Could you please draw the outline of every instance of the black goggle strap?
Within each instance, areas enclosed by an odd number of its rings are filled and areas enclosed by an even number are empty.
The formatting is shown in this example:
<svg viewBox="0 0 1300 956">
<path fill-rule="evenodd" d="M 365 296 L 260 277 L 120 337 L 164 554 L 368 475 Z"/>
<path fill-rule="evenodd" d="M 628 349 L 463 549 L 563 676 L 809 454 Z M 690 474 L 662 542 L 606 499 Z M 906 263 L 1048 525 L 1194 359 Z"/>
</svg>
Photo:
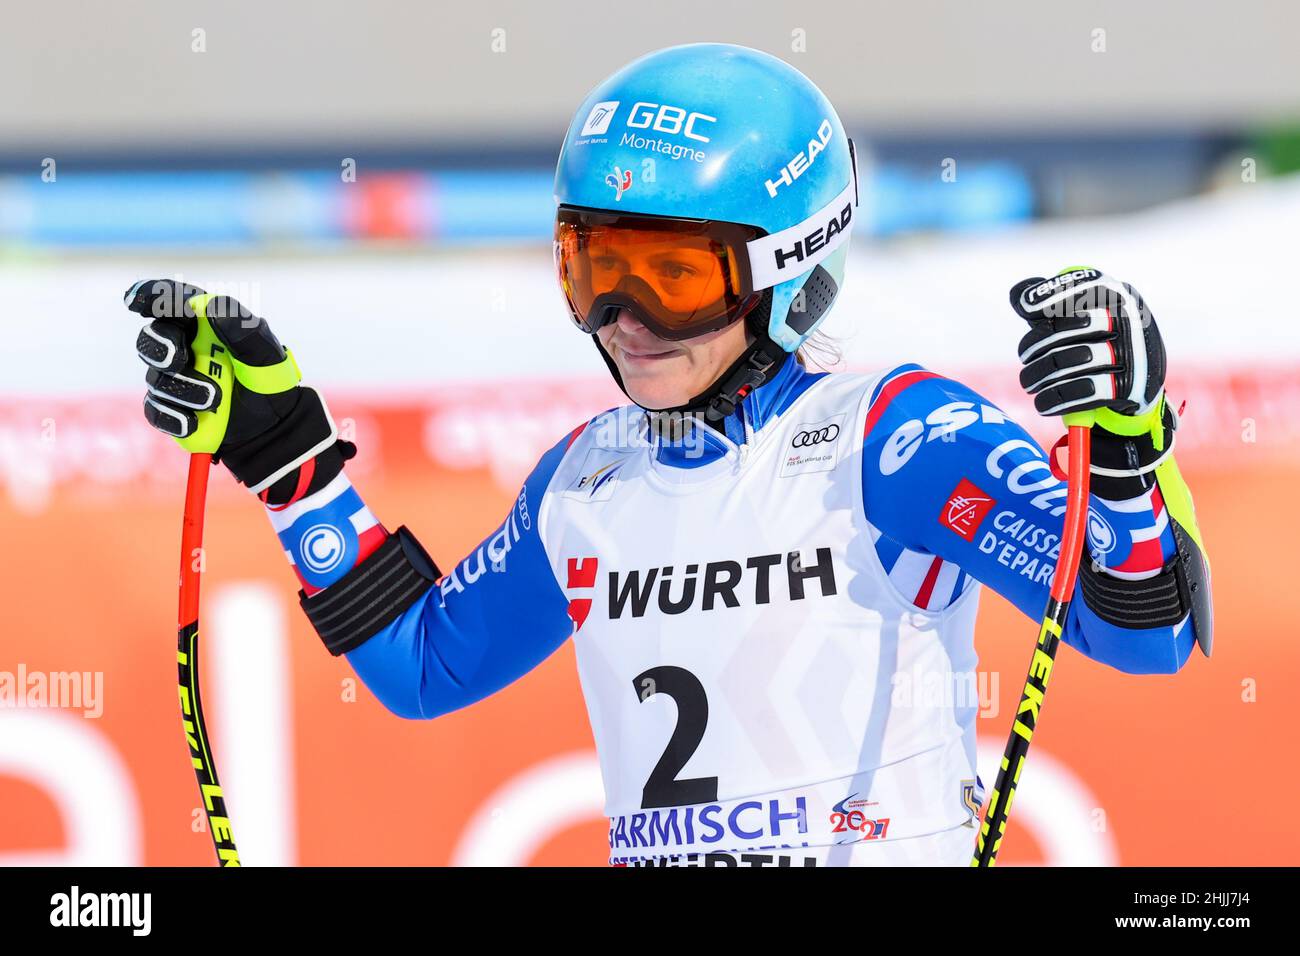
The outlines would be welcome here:
<svg viewBox="0 0 1300 956">
<path fill-rule="evenodd" d="M 802 222 L 775 233 L 752 240 L 746 244 L 751 281 L 754 291 L 759 291 L 797 277 L 812 270 L 848 240 L 858 203 L 856 165 L 854 160 L 854 173 L 849 184 L 831 201 Z"/>
</svg>

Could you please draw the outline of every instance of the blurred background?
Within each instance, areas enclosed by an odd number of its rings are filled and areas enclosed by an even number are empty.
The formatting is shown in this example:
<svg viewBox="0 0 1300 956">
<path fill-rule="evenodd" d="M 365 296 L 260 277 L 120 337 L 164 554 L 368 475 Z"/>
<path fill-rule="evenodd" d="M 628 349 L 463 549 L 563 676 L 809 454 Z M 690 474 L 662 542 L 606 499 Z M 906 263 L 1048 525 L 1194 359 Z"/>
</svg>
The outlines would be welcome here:
<svg viewBox="0 0 1300 956">
<path fill-rule="evenodd" d="M 1284 3 L 952 3 L 580 2 L 136 2 L 7 6 L 0 39 L 0 589 L 0 863 L 210 864 L 212 854 L 176 709 L 173 614 L 185 456 L 141 420 L 142 367 L 131 351 L 138 324 L 120 305 L 134 279 L 171 276 L 235 296 L 272 321 L 361 450 L 349 471 L 381 522 L 409 525 L 445 568 L 496 527 L 539 453 L 584 419 L 624 400 L 566 315 L 550 264 L 551 173 L 570 113 L 594 84 L 632 58 L 661 46 L 708 39 L 746 44 L 785 58 L 824 88 L 860 148 L 870 219 L 855 232 L 846 289 L 826 325 L 850 371 L 912 361 L 965 380 L 1050 442 L 1058 425 L 1036 419 L 1016 388 L 1018 323 L 1005 304 L 1012 282 L 1082 262 L 1138 285 L 1158 318 L 1170 352 L 1169 395 L 1186 410 L 1177 443 L 1214 566 L 1216 653 L 1172 677 L 1125 677 L 1065 649 L 1001 861 L 1024 864 L 1293 864 L 1300 862 L 1293 738 L 1300 653 L 1288 549 L 1300 527 L 1291 506 L 1300 472 L 1300 327 L 1292 295 L 1300 219 L 1300 6 Z M 220 469 L 210 491 L 204 605 L 206 711 L 242 854 L 248 864 L 604 863 L 608 850 L 591 737 L 568 645 L 518 684 L 475 707 L 427 724 L 393 718 L 323 649 L 296 606 L 296 582 L 259 507 Z M 992 780 L 1034 638 L 1034 624 L 986 591 L 980 616 L 982 777 Z"/>
</svg>

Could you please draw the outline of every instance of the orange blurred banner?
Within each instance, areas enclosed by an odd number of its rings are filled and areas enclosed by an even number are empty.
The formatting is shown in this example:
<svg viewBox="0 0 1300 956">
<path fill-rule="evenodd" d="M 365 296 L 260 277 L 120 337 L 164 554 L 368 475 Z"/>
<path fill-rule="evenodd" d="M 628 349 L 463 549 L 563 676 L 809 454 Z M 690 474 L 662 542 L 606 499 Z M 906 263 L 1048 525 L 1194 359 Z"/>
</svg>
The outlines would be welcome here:
<svg viewBox="0 0 1300 956">
<path fill-rule="evenodd" d="M 0 634 L 0 863 L 209 865 L 213 857 L 178 715 L 174 622 L 184 455 L 140 422 L 137 398 L 114 400 L 0 402 L 0 535 L 5 543 L 3 628 Z M 329 657 L 297 607 L 296 581 L 259 506 L 221 469 L 214 474 L 208 515 L 202 622 L 205 709 L 242 856 L 247 864 L 605 864 L 608 848 L 598 771 L 569 644 L 517 684 L 471 708 L 427 723 L 392 717 L 355 679 L 345 660 Z M 1300 374 L 1281 371 L 1251 378 L 1209 374 L 1197 377 L 1178 447 L 1213 562 L 1216 615 L 1215 657 L 1194 656 L 1180 675 L 1128 677 L 1063 649 L 1003 852 L 1002 863 L 1083 863 L 1141 865 L 1296 864 L 1300 840 L 1289 803 L 1300 778 L 1290 758 L 1300 665 L 1291 564 L 1282 550 L 1298 538 L 1290 502 L 1300 474 L 1293 428 Z M 449 567 L 498 524 L 538 455 L 580 421 L 623 400 L 610 383 L 480 385 L 413 397 L 336 399 L 334 416 L 362 451 L 349 470 L 370 508 L 388 527 L 409 524 L 442 567 Z M 1036 625 L 986 590 L 980 618 L 981 774 L 991 781 L 1034 643 Z M 1025 422 L 1020 405 L 979 376 L 962 376 Z"/>
</svg>

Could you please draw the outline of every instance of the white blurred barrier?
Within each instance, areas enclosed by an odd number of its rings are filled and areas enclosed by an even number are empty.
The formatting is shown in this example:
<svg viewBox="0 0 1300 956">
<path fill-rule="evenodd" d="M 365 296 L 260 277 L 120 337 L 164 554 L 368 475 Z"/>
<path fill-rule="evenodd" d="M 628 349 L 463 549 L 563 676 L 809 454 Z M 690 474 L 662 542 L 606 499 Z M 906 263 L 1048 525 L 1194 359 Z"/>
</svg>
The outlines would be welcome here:
<svg viewBox="0 0 1300 956">
<path fill-rule="evenodd" d="M 138 277 L 178 275 L 211 291 L 230 291 L 272 322 L 315 384 L 388 392 L 423 385 L 606 375 L 602 361 L 567 317 L 547 247 L 527 247 L 381 256 L 371 252 L 288 258 L 272 255 L 231 258 L 183 251 L 0 264 L 7 330 L 0 395 L 132 393 L 140 389 L 141 365 L 130 355 L 138 321 L 121 307 L 122 292 Z M 1300 221 L 1300 176 L 1287 180 L 1240 185 L 1228 191 L 1129 216 L 1036 223 L 992 233 L 919 239 L 875 246 L 857 242 L 842 297 L 823 328 L 840 342 L 849 366 L 867 368 L 908 360 L 940 368 L 990 365 L 1011 369 L 1022 325 L 1006 305 L 1007 290 L 1017 279 L 1079 263 L 1097 266 L 1137 285 L 1152 307 L 1168 343 L 1172 363 L 1296 363 L 1300 358 L 1300 327 L 1291 298 L 1296 223 Z"/>
</svg>

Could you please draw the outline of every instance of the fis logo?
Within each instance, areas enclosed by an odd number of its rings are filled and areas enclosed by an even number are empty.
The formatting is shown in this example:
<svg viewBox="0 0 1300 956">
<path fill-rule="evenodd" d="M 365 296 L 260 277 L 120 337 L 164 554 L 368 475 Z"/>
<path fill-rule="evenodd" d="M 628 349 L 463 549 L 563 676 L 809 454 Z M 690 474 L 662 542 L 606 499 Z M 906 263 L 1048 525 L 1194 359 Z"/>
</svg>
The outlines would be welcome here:
<svg viewBox="0 0 1300 956">
<path fill-rule="evenodd" d="M 563 489 L 560 495 L 583 503 L 602 502 L 611 500 L 619 483 L 619 472 L 629 459 L 625 456 L 611 455 L 608 451 L 598 448 L 589 450 L 580 468 Z"/>
<path fill-rule="evenodd" d="M 624 462 L 620 459 L 605 464 L 593 470 L 587 471 L 579 477 L 574 486 L 574 490 L 581 493 L 581 497 L 593 500 L 604 500 L 612 490 L 617 472 Z"/>
<path fill-rule="evenodd" d="M 618 109 L 619 101 L 605 101 L 594 104 L 580 131 L 580 136 L 601 135 L 606 133 Z"/>
<path fill-rule="evenodd" d="M 613 173 L 609 174 L 605 177 L 605 184 L 611 187 L 615 190 L 615 202 L 620 201 L 622 194 L 628 190 L 632 184 L 632 173 L 630 169 L 624 170 L 615 165 Z"/>
</svg>

